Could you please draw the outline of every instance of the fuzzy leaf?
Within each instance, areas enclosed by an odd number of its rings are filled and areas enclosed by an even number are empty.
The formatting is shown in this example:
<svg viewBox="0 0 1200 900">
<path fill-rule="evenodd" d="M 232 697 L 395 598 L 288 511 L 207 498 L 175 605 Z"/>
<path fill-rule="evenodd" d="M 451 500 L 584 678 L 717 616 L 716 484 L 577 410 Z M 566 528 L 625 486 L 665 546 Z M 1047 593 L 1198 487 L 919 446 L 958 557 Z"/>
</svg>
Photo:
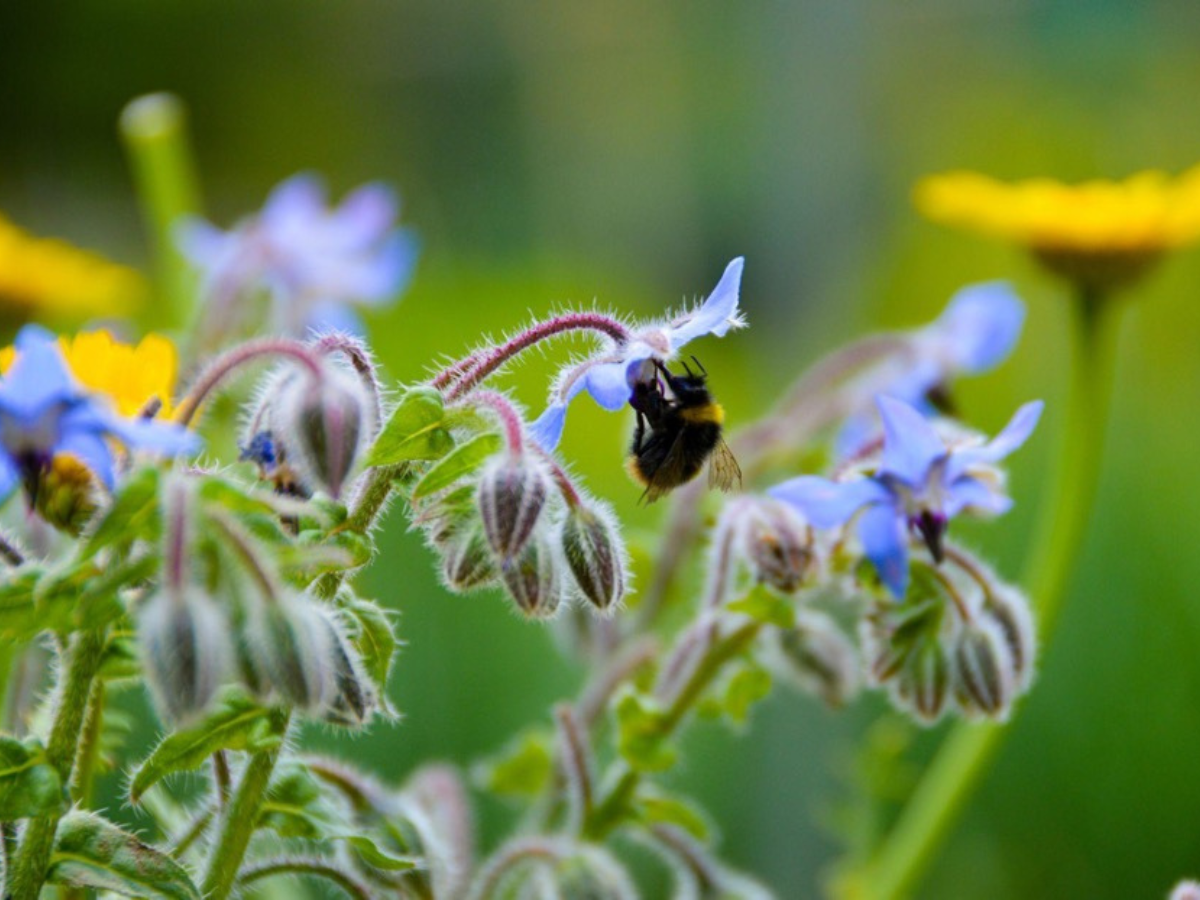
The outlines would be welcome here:
<svg viewBox="0 0 1200 900">
<path fill-rule="evenodd" d="M 25 743 L 6 735 L 0 735 L 0 821 L 58 813 L 66 807 L 66 794 L 60 777 L 54 768 L 45 761 L 44 749 L 33 739 Z"/>
<path fill-rule="evenodd" d="M 413 490 L 411 497 L 415 501 L 448 487 L 461 478 L 472 473 L 499 450 L 502 444 L 502 438 L 497 434 L 488 432 L 479 435 L 455 448 L 432 467 L 417 484 Z"/>
<path fill-rule="evenodd" d="M 503 796 L 529 798 L 538 795 L 546 788 L 553 773 L 554 764 L 551 749 L 551 737 L 549 733 L 541 729 L 527 731 L 513 740 L 511 744 L 495 758 L 480 768 L 481 780 L 488 791 Z"/>
<path fill-rule="evenodd" d="M 35 568 L 27 568 L 0 582 L 0 638 L 16 641 L 26 641 L 44 629 L 56 630 L 55 623 L 46 621 L 51 617 L 45 615 L 35 604 L 35 592 L 42 572 Z"/>
<path fill-rule="evenodd" d="M 387 683 L 393 659 L 400 643 L 395 634 L 386 611 L 374 602 L 348 595 L 344 591 L 340 600 L 341 609 L 353 620 L 351 624 L 355 630 L 350 640 L 358 652 L 367 676 L 372 680 L 381 699 L 385 702 Z"/>
<path fill-rule="evenodd" d="M 637 809 L 642 820 L 648 824 L 670 824 L 681 828 L 699 840 L 704 841 L 708 840 L 711 834 L 711 828 L 704 814 L 691 803 L 680 798 L 654 790 L 647 790 L 638 796 Z"/>
<path fill-rule="evenodd" d="M 618 749 L 622 757 L 635 769 L 642 771 L 664 771 L 674 764 L 677 754 L 664 740 L 667 734 L 665 714 L 656 701 L 631 689 L 626 689 L 616 698 L 613 709 L 618 729 Z"/>
<path fill-rule="evenodd" d="M 76 811 L 64 816 L 58 827 L 56 843 L 47 876 L 50 882 L 58 885 L 109 891 L 127 896 L 163 900 L 199 900 L 202 896 L 185 869 L 167 855 L 142 842 L 135 836 L 94 814 Z"/>
<path fill-rule="evenodd" d="M 763 586 L 759 585 L 750 590 L 745 596 L 727 604 L 728 611 L 741 613 L 757 621 L 784 629 L 795 627 L 795 609 L 791 602 Z"/>
<path fill-rule="evenodd" d="M 332 836 L 336 839 L 342 840 L 349 844 L 365 863 L 377 869 L 388 871 L 404 871 L 413 869 L 418 866 L 419 861 L 412 857 L 395 855 L 382 850 L 370 837 L 357 833 L 353 834 L 347 833 Z"/>
<path fill-rule="evenodd" d="M 269 828 L 281 836 L 315 840 L 327 839 L 331 833 L 331 826 L 341 825 L 337 811 L 324 797 L 320 782 L 299 763 L 280 765 L 272 779 L 259 814 L 259 827 Z M 333 831 L 340 834 L 340 830 L 335 827 Z"/>
<path fill-rule="evenodd" d="M 151 541 L 157 539 L 160 527 L 158 496 L 161 470 L 155 465 L 147 465 L 137 470 L 123 480 L 103 518 L 82 544 L 80 559 L 89 559 L 104 548 L 120 542 L 130 542 L 134 539 L 140 538 Z"/>
<path fill-rule="evenodd" d="M 751 707 L 769 695 L 772 684 L 770 674 L 763 669 L 753 666 L 745 666 L 736 671 L 729 679 L 724 693 L 723 704 L 724 710 L 735 723 L 742 724 L 747 721 Z"/>
<path fill-rule="evenodd" d="M 146 790 L 163 778 L 175 772 L 197 769 L 217 750 L 236 750 L 259 751 L 278 745 L 283 737 L 274 729 L 270 720 L 270 710 L 262 706 L 240 687 L 231 686 L 224 689 L 204 716 L 187 727 L 169 734 L 140 766 L 134 776 L 130 788 L 131 800 L 136 803 Z"/>
<path fill-rule="evenodd" d="M 401 398 L 367 455 L 366 466 L 389 465 L 408 460 L 438 459 L 453 448 L 453 440 L 443 424 L 445 411 L 441 393 L 432 387 L 416 387 L 408 390 Z"/>
</svg>

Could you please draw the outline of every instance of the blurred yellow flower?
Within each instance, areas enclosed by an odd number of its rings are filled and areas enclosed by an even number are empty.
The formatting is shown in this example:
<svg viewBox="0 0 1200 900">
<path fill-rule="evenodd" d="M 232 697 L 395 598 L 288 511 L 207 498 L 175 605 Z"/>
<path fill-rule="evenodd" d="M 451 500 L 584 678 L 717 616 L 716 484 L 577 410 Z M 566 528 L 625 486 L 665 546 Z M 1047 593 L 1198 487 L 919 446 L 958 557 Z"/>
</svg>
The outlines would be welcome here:
<svg viewBox="0 0 1200 900">
<path fill-rule="evenodd" d="M 173 342 L 160 335 L 152 334 L 145 337 L 135 346 L 118 341 L 106 330 L 80 333 L 73 337 L 59 337 L 59 343 L 66 363 L 72 374 L 83 387 L 110 398 L 121 415 L 131 417 L 141 414 L 154 399 L 162 404 L 157 417 L 166 419 L 172 414 L 172 400 L 178 368 L 177 352 Z M 0 371 L 7 372 L 15 357 L 15 349 L 10 346 L 0 350 Z"/>
<path fill-rule="evenodd" d="M 76 248 L 60 240 L 33 237 L 0 215 L 0 317 L 24 321 L 30 318 L 77 317 L 93 315 L 122 315 L 144 299 L 147 287 L 140 275 L 130 268 L 112 263 L 97 254 Z"/>
<path fill-rule="evenodd" d="M 1045 266 L 1085 287 L 1100 289 L 1115 287 L 1138 276 L 1167 250 L 1200 240 L 1200 165 L 1175 178 L 1158 171 L 1140 172 L 1123 181 L 1094 181 L 1072 186 L 1044 178 L 1007 183 L 976 173 L 961 171 L 928 177 L 917 184 L 913 198 L 919 210 L 932 220 L 1008 240 L 1029 248 Z"/>
</svg>

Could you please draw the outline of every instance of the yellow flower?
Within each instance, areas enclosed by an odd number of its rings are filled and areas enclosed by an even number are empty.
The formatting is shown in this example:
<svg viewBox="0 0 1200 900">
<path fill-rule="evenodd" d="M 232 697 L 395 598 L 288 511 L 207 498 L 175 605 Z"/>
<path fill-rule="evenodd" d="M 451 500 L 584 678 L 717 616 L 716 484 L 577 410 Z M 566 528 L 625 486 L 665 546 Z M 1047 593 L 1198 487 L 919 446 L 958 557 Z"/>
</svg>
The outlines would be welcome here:
<svg viewBox="0 0 1200 900">
<path fill-rule="evenodd" d="M 1090 290 L 1116 287 L 1140 275 L 1167 250 L 1200 240 L 1200 165 L 1175 178 L 1158 171 L 1141 172 L 1123 181 L 1093 181 L 1073 186 L 1042 178 L 1008 184 L 973 172 L 953 172 L 926 178 L 917 185 L 913 197 L 919 210 L 930 219 L 1014 242 L 1030 249 L 1045 266 Z"/>
<path fill-rule="evenodd" d="M 173 343 L 162 335 L 150 334 L 135 346 L 118 341 L 106 330 L 80 333 L 73 337 L 59 337 L 59 344 L 68 367 L 80 385 L 94 392 L 108 396 L 121 415 L 131 417 L 141 414 L 151 401 L 156 399 L 163 405 L 157 417 L 168 418 L 172 411 L 172 399 L 178 367 L 177 351 Z M 12 346 L 0 350 L 0 371 L 7 371 L 16 356 Z"/>
<path fill-rule="evenodd" d="M 126 313 L 144 298 L 146 291 L 144 280 L 132 269 L 109 262 L 99 255 L 79 249 L 59 240 L 33 237 L 0 215 L 0 316 L 20 321 L 31 318 L 80 317 L 95 315 L 120 315 Z"/>
</svg>

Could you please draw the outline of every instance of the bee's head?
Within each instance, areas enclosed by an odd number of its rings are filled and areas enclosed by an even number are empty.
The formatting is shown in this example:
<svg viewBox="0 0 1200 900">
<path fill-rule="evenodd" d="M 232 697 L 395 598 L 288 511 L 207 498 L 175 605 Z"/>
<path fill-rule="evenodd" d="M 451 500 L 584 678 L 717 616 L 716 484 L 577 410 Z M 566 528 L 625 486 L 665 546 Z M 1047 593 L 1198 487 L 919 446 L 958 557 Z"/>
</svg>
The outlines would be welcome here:
<svg viewBox="0 0 1200 900">
<path fill-rule="evenodd" d="M 686 363 L 682 363 L 685 373 L 681 375 L 672 374 L 661 362 L 656 361 L 655 364 L 670 388 L 677 402 L 683 406 L 701 405 L 710 401 L 711 397 L 706 384 L 706 373 L 694 357 L 693 359 L 700 371 L 699 375 L 693 371 Z"/>
</svg>

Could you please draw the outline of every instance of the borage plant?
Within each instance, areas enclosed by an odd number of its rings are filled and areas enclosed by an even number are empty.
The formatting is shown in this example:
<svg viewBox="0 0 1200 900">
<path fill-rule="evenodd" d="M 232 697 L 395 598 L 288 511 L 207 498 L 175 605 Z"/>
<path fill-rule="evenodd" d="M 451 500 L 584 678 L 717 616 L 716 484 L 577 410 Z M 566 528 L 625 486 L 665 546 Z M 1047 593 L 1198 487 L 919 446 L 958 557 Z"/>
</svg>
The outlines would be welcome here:
<svg viewBox="0 0 1200 900">
<path fill-rule="evenodd" d="M 188 388 L 174 395 L 175 346 L 154 335 L 131 347 L 102 332 L 62 339 L 30 326 L 0 362 L 0 481 L 11 498 L 1 555 L 0 626 L 7 680 L 0 790 L 6 897 L 34 900 L 47 885 L 76 898 L 89 889 L 126 895 L 219 900 L 290 875 L 319 880 L 353 897 L 637 897 L 627 860 L 631 842 L 649 847 L 672 872 L 677 896 L 767 897 L 765 887 L 718 860 L 708 815 L 662 780 L 679 760 L 678 735 L 697 714 L 741 724 L 777 679 L 839 707 L 865 687 L 884 691 L 899 710 L 921 723 L 949 715 L 1003 720 L 1032 681 L 1035 632 L 1025 596 L 948 535 L 956 516 L 997 516 L 1010 506 L 1000 462 L 1033 432 L 1041 405 L 1028 404 L 990 441 L 950 414 L 953 379 L 997 366 L 1018 340 L 1024 307 L 1003 283 L 967 287 L 929 327 L 867 338 L 835 352 L 801 377 L 769 415 L 723 442 L 723 413 L 683 347 L 743 327 L 738 258 L 703 303 L 648 323 L 592 311 L 562 312 L 470 353 L 419 384 L 386 385 L 347 305 L 394 297 L 412 265 L 412 239 L 395 228 L 395 199 L 371 185 L 328 210 L 317 182 L 307 177 L 284 183 L 260 212 L 225 233 L 192 217 L 172 230 L 202 277 L 190 348 Z M 467 783 L 455 768 L 431 763 L 394 786 L 343 761 L 310 754 L 296 736 L 304 719 L 350 730 L 387 726 L 395 635 L 391 599 L 362 597 L 353 579 L 378 554 L 374 531 L 390 503 L 426 541 L 448 590 L 498 592 L 534 624 L 554 620 L 587 670 L 586 687 L 476 768 L 475 785 L 524 807 L 516 832 L 477 857 Z M 635 466 L 649 501 L 674 492 L 670 523 L 642 592 L 632 593 L 625 534 L 612 506 L 588 492 L 556 451 L 570 402 L 585 392 L 606 410 L 633 412 Z M 546 410 L 532 422 L 499 383 L 507 364 L 549 339 L 582 332 L 595 346 L 555 376 Z M 144 758 L 129 761 L 114 697 L 145 686 L 157 712 L 162 737 Z M 121 765 L 139 830 L 135 835 L 95 808 L 95 773 L 108 764 Z M 741 490 L 726 499 L 702 555 L 703 465 L 718 488 Z M 702 595 L 689 598 L 672 589 L 677 572 L 694 561 L 706 566 Z M 265 365 L 234 426 L 225 394 L 237 394 L 239 373 Z M 794 460 L 828 459 L 825 475 L 797 473 Z M 237 456 L 221 457 L 222 437 L 238 426 Z"/>
</svg>

